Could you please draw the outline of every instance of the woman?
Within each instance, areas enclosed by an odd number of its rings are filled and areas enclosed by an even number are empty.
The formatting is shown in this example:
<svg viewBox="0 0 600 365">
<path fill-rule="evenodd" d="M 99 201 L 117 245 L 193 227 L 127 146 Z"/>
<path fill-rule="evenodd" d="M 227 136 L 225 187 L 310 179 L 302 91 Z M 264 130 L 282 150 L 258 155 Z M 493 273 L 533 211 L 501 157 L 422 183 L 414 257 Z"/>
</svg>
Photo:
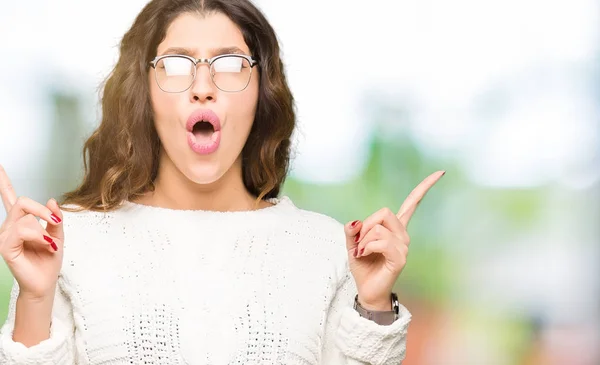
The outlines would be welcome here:
<svg viewBox="0 0 600 365">
<path fill-rule="evenodd" d="M 8 215 L 0 230 L 0 251 L 15 279 L 9 314 L 0 338 L 0 364 L 398 364 L 404 359 L 406 335 L 410 315 L 390 291 L 405 263 L 408 246 L 407 224 L 420 199 L 443 173 L 434 173 L 413 191 L 396 215 L 384 208 L 364 220 L 342 225 L 328 217 L 296 208 L 289 198 L 278 196 L 288 168 L 291 135 L 295 124 L 293 100 L 286 81 L 275 33 L 263 15 L 248 0 L 153 0 L 144 8 L 122 40 L 119 62 L 104 86 L 102 123 L 85 144 L 86 173 L 81 187 L 67 194 L 61 207 L 54 199 L 43 205 L 26 198 L 17 198 L 4 171 L 0 169 L 0 191 Z"/>
</svg>

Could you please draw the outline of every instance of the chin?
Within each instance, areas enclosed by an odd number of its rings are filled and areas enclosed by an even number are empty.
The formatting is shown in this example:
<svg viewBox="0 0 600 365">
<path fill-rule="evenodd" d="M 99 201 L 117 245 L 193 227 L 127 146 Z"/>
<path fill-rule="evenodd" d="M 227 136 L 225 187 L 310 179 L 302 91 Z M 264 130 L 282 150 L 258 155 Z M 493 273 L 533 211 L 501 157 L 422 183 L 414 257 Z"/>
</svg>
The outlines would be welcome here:
<svg viewBox="0 0 600 365">
<path fill-rule="evenodd" d="M 191 181 L 197 184 L 205 185 L 214 183 L 223 177 L 226 171 L 227 170 L 222 169 L 219 164 L 215 163 L 201 162 L 203 163 L 196 163 L 195 166 L 189 166 L 189 167 L 184 175 Z"/>
</svg>

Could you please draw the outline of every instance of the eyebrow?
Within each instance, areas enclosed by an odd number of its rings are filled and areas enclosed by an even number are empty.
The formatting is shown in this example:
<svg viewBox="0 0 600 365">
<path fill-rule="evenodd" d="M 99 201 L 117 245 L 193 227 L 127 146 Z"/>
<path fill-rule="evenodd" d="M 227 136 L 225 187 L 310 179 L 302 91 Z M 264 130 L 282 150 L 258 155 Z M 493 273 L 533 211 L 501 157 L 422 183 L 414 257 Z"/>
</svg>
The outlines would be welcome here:
<svg viewBox="0 0 600 365">
<path fill-rule="evenodd" d="M 210 54 L 214 56 L 225 54 L 240 54 L 245 55 L 245 52 L 240 49 L 239 47 L 235 46 L 230 46 L 228 47 L 222 47 L 214 49 L 209 50 Z M 160 55 L 173 54 L 177 54 L 186 55 L 194 58 L 194 54 L 197 53 L 196 50 L 188 48 L 182 47 L 170 47 Z"/>
</svg>

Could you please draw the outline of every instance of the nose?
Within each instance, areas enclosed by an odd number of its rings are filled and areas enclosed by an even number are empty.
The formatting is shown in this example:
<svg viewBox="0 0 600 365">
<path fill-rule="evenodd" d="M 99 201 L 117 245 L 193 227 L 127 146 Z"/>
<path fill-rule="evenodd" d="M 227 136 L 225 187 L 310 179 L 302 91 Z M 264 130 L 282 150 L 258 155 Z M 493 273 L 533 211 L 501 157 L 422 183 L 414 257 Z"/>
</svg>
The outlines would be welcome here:
<svg viewBox="0 0 600 365">
<path fill-rule="evenodd" d="M 210 73 L 210 65 L 203 63 L 199 63 L 196 68 L 196 76 L 194 81 L 190 89 L 190 102 L 197 102 L 214 101 L 216 98 L 216 87 L 213 82 Z"/>
</svg>

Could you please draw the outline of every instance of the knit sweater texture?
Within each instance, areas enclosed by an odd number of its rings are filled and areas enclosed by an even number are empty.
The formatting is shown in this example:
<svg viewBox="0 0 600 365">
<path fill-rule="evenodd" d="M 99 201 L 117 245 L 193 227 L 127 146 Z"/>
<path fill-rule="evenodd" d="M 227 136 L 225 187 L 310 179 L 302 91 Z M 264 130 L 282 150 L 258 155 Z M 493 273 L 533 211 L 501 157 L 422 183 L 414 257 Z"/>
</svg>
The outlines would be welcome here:
<svg viewBox="0 0 600 365">
<path fill-rule="evenodd" d="M 226 212 L 166 209 L 125 202 L 117 210 L 110 212 L 63 212 L 65 236 L 64 257 L 54 302 L 50 338 L 30 348 L 12 340 L 18 284 L 13 287 L 8 317 L 0 333 L 0 364 L 38 365 L 49 364 L 131 365 L 136 364 L 201 365 L 283 364 L 288 365 L 399 365 L 405 357 L 407 329 L 412 315 L 401 304 L 399 319 L 391 325 L 383 326 L 362 317 L 352 308 L 357 288 L 349 270 L 343 225 L 330 217 L 296 207 L 286 196 L 271 200 L 274 206 L 252 211 Z"/>
</svg>

